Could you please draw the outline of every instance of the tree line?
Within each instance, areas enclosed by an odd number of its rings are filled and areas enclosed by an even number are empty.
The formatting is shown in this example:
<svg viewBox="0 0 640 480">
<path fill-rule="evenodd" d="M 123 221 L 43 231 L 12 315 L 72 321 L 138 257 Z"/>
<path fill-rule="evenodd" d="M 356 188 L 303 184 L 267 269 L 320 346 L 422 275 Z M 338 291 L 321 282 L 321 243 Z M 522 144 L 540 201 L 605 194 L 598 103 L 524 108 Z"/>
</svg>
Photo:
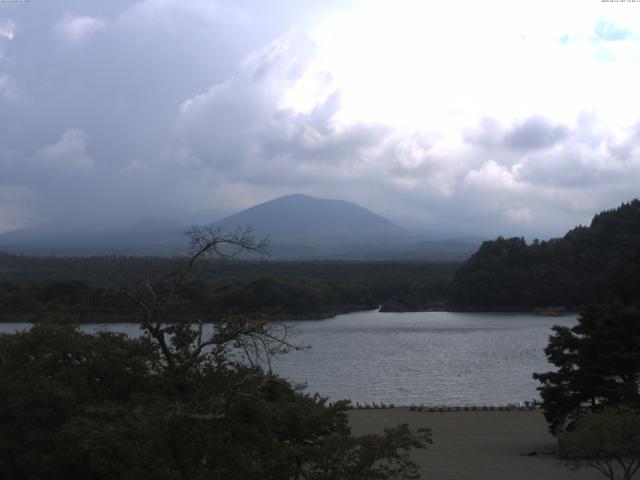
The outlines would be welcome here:
<svg viewBox="0 0 640 480">
<path fill-rule="evenodd" d="M 498 238 L 493 241 L 484 242 L 476 253 L 461 266 L 451 281 L 448 294 L 450 305 L 490 308 L 495 307 L 523 307 L 527 308 L 555 306 L 575 308 L 594 303 L 601 303 L 612 297 L 627 303 L 640 295 L 640 201 L 636 199 L 617 208 L 597 214 L 589 226 L 579 226 L 568 232 L 564 237 L 543 241 L 536 240 L 529 244 L 522 238 Z"/>
<path fill-rule="evenodd" d="M 200 313 L 217 317 L 231 313 L 265 315 L 275 318 L 318 318 L 351 311 L 371 309 L 384 304 L 387 309 L 418 310 L 429 304 L 443 303 L 446 296 L 446 286 L 458 265 L 445 262 L 305 262 L 237 261 L 215 262 L 203 259 L 194 268 L 191 275 L 176 293 Z M 181 258 L 104 257 L 72 258 L 46 258 L 0 255 L 0 268 L 4 273 L 0 286 L 0 320 L 42 320 L 53 316 L 70 315 L 81 321 L 121 321 L 124 316 L 130 316 L 135 306 L 128 300 L 113 293 L 116 286 L 141 284 L 148 280 L 153 281 L 159 289 L 166 288 L 166 281 L 180 269 Z"/>
</svg>

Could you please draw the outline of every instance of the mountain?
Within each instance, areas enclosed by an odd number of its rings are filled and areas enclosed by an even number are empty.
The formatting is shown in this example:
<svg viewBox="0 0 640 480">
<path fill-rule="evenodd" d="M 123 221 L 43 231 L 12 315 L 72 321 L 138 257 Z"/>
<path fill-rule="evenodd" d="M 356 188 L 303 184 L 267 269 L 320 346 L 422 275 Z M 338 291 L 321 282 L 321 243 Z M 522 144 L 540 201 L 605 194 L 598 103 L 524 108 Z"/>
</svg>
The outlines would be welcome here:
<svg viewBox="0 0 640 480">
<path fill-rule="evenodd" d="M 216 224 L 227 229 L 233 229 L 239 226 L 252 226 L 257 237 L 269 236 L 271 245 L 269 250 L 272 257 L 288 258 L 403 259 L 425 258 L 460 259 L 468 257 L 478 246 L 480 242 L 458 241 L 433 241 L 399 227 L 387 219 L 357 204 L 343 200 L 315 198 L 304 194 L 292 194 L 257 205 L 221 220 Z"/>
<path fill-rule="evenodd" d="M 64 256 L 79 255 L 83 256 L 112 254 L 141 255 L 172 255 L 186 250 L 187 242 L 184 232 L 187 228 L 179 223 L 168 220 L 149 219 L 130 226 L 108 230 L 58 230 L 52 227 L 15 231 L 0 235 L 0 251 L 4 251 L 32 255 L 59 255 Z"/>
<path fill-rule="evenodd" d="M 406 260 L 418 258 L 425 259 L 460 259 L 468 257 L 479 245 L 479 241 L 459 240 L 434 240 L 401 228 L 385 218 L 352 202 L 333 199 L 321 199 L 301 194 L 293 194 L 271 200 L 241 211 L 213 223 L 227 230 L 252 227 L 257 238 L 270 237 L 269 257 L 273 258 L 300 259 L 393 259 Z M 98 232 L 79 231 L 63 232 L 52 229 L 28 230 L 0 235 L 0 251 L 38 255 L 92 255 L 115 254 L 140 255 L 172 255 L 184 253 L 189 245 L 184 233 L 188 226 L 166 220 L 147 220 L 128 227 Z"/>
<path fill-rule="evenodd" d="M 254 206 L 221 220 L 217 224 L 226 228 L 250 225 L 254 228 L 257 235 L 262 236 L 268 235 L 273 242 L 280 244 L 319 244 L 369 241 L 373 238 L 388 240 L 402 237 L 408 235 L 405 231 L 388 220 L 352 202 L 330 199 L 320 199 L 301 194 L 291 194 Z"/>
<path fill-rule="evenodd" d="M 636 199 L 617 208 L 596 214 L 590 225 L 577 227 L 568 232 L 564 237 L 528 244 L 521 238 L 501 238 L 483 243 L 477 252 L 472 255 L 455 275 L 450 285 L 450 302 L 453 306 L 496 308 L 516 307 L 520 308 L 560 306 L 572 308 L 613 299 L 627 302 L 634 298 L 640 299 L 640 200 Z"/>
</svg>

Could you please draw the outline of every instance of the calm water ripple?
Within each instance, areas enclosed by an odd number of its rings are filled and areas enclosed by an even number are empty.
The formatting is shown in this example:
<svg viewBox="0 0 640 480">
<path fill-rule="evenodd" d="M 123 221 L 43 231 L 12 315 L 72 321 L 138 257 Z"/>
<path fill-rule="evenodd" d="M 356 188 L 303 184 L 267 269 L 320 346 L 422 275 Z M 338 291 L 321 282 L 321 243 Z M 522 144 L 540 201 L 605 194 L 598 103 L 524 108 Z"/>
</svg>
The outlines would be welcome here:
<svg viewBox="0 0 640 480">
<path fill-rule="evenodd" d="M 276 357 L 273 363 L 274 370 L 295 383 L 306 382 L 309 394 L 317 392 L 334 400 L 348 398 L 353 401 L 394 403 L 398 405 L 417 404 L 502 404 L 537 398 L 536 384 L 531 373 L 549 370 L 543 351 L 554 324 L 570 326 L 576 323 L 576 315 L 551 318 L 527 314 L 430 312 L 404 313 L 384 313 L 370 311 L 341 315 L 329 320 L 288 322 L 294 333 L 293 342 L 299 345 L 307 345 L 311 348 Z M 122 331 L 132 336 L 140 335 L 139 325 L 132 324 L 95 325 L 82 325 L 85 331 L 104 329 Z M 0 333 L 28 328 L 28 324 L 0 324 Z"/>
<path fill-rule="evenodd" d="M 533 372 L 550 369 L 543 352 L 553 325 L 558 324 L 570 326 L 576 323 L 575 315 L 552 318 L 523 314 L 431 312 L 405 313 L 381 313 L 373 311 L 342 315 L 330 320 L 297 322 L 289 322 L 297 332 L 295 339 L 298 343 L 312 346 L 308 351 L 292 352 L 275 360 L 274 369 L 294 382 L 307 382 L 309 392 L 319 392 L 333 400 L 343 398 L 364 402 L 381 401 L 399 404 L 501 404 L 537 398 L 537 383 L 531 377 Z"/>
</svg>

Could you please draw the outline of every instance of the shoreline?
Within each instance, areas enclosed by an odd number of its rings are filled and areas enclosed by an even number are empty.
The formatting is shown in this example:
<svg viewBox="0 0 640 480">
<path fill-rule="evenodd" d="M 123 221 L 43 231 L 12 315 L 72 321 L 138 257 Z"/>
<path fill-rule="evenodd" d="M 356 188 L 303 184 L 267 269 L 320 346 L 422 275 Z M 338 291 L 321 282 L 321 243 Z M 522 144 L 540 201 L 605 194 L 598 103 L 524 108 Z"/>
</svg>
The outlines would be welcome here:
<svg viewBox="0 0 640 480">
<path fill-rule="evenodd" d="M 283 314 L 265 315 L 268 320 L 274 322 L 305 321 L 314 321 L 329 320 L 341 315 L 364 312 L 377 311 L 382 314 L 403 313 L 448 312 L 455 313 L 502 313 L 506 314 L 513 313 L 529 314 L 544 317 L 560 317 L 578 314 L 579 309 L 575 308 L 546 312 L 545 309 L 508 307 L 502 308 L 477 308 L 447 307 L 429 308 L 418 310 L 383 310 L 381 306 L 377 308 L 369 309 L 343 310 L 328 312 L 318 312 L 306 314 Z M 28 323 L 35 324 L 50 320 L 50 318 L 56 316 L 63 319 L 66 314 L 71 323 L 86 324 L 100 323 L 105 324 L 140 323 L 135 319 L 136 315 L 109 315 L 91 314 L 81 315 L 77 313 L 65 313 L 52 312 L 48 319 L 46 314 L 24 314 L 20 315 L 10 314 L 0 314 L 0 323 Z M 225 316 L 221 314 L 214 314 L 211 320 L 216 320 Z M 241 314 L 247 316 L 252 314 Z"/>
<path fill-rule="evenodd" d="M 69 318 L 69 323 L 86 324 L 111 324 L 134 323 L 143 323 L 136 319 L 136 313 L 130 315 L 87 314 L 51 312 L 49 315 L 40 313 L 20 314 L 22 315 L 10 314 L 0 314 L 0 324 L 5 323 L 28 323 L 35 324 L 50 321 L 52 317 L 61 318 Z M 326 312 L 316 312 L 305 314 L 276 314 L 270 315 L 266 314 L 237 314 L 241 316 L 254 316 L 259 319 L 261 315 L 271 322 L 308 321 L 314 321 L 331 319 L 341 315 L 378 310 L 376 308 L 369 309 L 341 310 Z M 221 314 L 212 314 L 210 319 L 202 323 L 210 323 L 225 317 L 227 315 Z"/>
<path fill-rule="evenodd" d="M 384 310 L 382 305 L 380 313 L 407 313 L 430 312 L 445 312 L 468 313 L 529 313 L 544 316 L 559 316 L 577 313 L 582 307 L 513 307 L 509 306 L 503 307 L 486 307 L 442 306 L 426 306 L 420 309 L 398 309 Z"/>
</svg>

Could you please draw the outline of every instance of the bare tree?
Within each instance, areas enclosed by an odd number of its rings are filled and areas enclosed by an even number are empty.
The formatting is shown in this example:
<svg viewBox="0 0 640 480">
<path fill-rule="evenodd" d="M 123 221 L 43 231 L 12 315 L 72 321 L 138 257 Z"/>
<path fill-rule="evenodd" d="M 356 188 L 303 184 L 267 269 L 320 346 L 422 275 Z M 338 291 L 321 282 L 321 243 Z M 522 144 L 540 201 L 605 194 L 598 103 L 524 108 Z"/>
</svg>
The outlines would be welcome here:
<svg viewBox="0 0 640 480">
<path fill-rule="evenodd" d="M 216 349 L 223 353 L 231 348 L 244 353 L 246 361 L 252 366 L 262 359 L 267 362 L 268 370 L 271 371 L 271 354 L 281 353 L 291 348 L 298 348 L 288 341 L 288 330 L 284 324 L 270 321 L 265 318 L 237 315 L 206 321 L 185 306 L 179 293 L 199 261 L 230 261 L 246 253 L 266 255 L 269 244 L 268 238 L 255 238 L 252 228 L 239 228 L 229 233 L 218 225 L 193 226 L 186 233 L 190 240 L 190 250 L 184 265 L 175 273 L 169 283 L 159 288 L 148 278 L 136 290 L 129 288 L 120 288 L 120 293 L 126 296 L 138 306 L 142 329 L 158 347 L 168 370 L 184 370 L 192 367 L 202 359 L 202 353 L 208 349 L 216 355 Z M 211 327 L 209 335 L 205 335 L 205 324 Z"/>
</svg>

